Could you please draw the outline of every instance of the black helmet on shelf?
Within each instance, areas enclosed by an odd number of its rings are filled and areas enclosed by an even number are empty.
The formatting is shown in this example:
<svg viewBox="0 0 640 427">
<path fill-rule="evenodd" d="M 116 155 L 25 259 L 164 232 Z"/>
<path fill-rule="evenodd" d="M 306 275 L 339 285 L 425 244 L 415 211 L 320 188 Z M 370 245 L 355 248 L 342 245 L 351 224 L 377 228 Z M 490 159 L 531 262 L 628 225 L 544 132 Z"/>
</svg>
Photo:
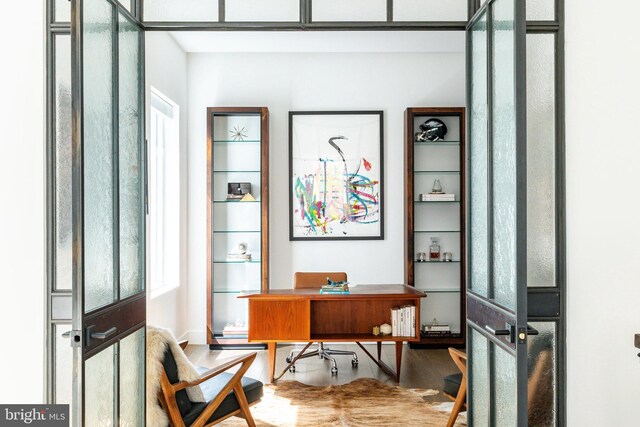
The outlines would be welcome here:
<svg viewBox="0 0 640 427">
<path fill-rule="evenodd" d="M 446 124 L 442 120 L 435 118 L 429 119 L 419 126 L 425 135 L 427 140 L 432 141 L 443 140 L 448 130 Z"/>
</svg>

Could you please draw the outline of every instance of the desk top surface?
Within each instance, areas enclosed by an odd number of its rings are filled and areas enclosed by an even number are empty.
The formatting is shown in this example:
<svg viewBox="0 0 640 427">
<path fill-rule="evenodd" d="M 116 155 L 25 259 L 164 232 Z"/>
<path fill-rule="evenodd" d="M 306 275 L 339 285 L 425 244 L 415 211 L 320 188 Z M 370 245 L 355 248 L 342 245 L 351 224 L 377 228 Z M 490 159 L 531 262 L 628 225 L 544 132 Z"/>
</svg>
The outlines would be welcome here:
<svg viewBox="0 0 640 427">
<path fill-rule="evenodd" d="M 274 289 L 244 294 L 239 296 L 239 298 L 261 299 L 276 299 L 289 298 L 294 299 L 298 298 L 307 299 L 342 299 L 381 298 L 388 299 L 393 298 L 406 299 L 427 297 L 425 293 L 407 285 L 399 284 L 389 284 L 385 285 L 362 285 L 352 286 L 349 288 L 350 294 L 320 294 L 320 288 Z"/>
</svg>

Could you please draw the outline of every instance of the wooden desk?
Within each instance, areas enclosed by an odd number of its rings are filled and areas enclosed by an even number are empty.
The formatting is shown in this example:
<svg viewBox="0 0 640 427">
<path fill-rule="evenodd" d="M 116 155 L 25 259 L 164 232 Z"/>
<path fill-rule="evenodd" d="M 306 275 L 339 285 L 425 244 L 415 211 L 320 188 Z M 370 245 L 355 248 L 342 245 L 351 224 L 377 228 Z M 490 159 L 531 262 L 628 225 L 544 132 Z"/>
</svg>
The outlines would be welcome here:
<svg viewBox="0 0 640 427">
<path fill-rule="evenodd" d="M 249 325 L 248 338 L 249 342 L 266 342 L 268 346 L 271 383 L 278 379 L 285 373 L 289 366 L 275 379 L 276 346 L 278 342 L 307 342 L 305 349 L 313 342 L 356 342 L 379 367 L 399 381 L 403 341 L 416 342 L 420 341 L 420 299 L 427 295 L 407 285 L 359 285 L 350 288 L 350 295 L 332 295 L 320 294 L 318 289 L 304 289 L 270 290 L 238 296 L 249 300 Z M 384 323 L 391 324 L 391 308 L 399 307 L 405 305 L 414 305 L 416 309 L 415 337 L 409 337 L 373 335 L 371 329 Z M 396 371 L 391 370 L 381 359 L 381 342 L 396 342 Z M 361 342 L 377 342 L 377 358 L 373 357 L 362 345 Z M 296 358 L 289 365 L 295 364 Z"/>
</svg>

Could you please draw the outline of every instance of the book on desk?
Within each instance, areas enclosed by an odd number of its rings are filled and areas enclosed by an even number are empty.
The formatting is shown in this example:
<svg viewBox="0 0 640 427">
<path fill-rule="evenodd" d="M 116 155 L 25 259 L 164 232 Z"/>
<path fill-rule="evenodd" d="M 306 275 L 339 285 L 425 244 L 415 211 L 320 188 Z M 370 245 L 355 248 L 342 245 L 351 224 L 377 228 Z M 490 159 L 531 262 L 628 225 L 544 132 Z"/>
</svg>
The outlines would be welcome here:
<svg viewBox="0 0 640 427">
<path fill-rule="evenodd" d="M 320 294 L 350 294 L 349 289 L 348 282 L 331 282 L 328 284 L 322 286 L 320 290 Z"/>
</svg>

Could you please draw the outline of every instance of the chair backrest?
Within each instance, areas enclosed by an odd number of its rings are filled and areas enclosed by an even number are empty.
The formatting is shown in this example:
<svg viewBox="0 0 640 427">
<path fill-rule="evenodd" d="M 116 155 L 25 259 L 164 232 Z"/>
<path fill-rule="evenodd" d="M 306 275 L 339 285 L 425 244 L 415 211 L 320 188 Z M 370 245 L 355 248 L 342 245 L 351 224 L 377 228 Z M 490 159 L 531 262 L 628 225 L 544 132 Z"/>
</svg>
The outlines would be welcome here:
<svg viewBox="0 0 640 427">
<path fill-rule="evenodd" d="M 178 375 L 178 367 L 171 349 L 167 345 L 164 355 L 163 363 L 164 373 L 171 384 L 175 384 L 180 382 Z M 188 396 L 186 390 L 178 390 L 175 394 L 176 403 L 179 409 L 181 416 L 183 416 L 190 411 L 193 405 Z"/>
<path fill-rule="evenodd" d="M 457 366 L 460 370 L 464 377 L 466 378 L 466 363 L 467 357 L 466 353 L 454 348 L 449 347 L 448 350 L 452 359 Z"/>
<path fill-rule="evenodd" d="M 296 272 L 294 275 L 294 288 L 319 288 L 327 283 L 327 278 L 336 282 L 347 281 L 347 274 L 344 272 Z"/>
</svg>

